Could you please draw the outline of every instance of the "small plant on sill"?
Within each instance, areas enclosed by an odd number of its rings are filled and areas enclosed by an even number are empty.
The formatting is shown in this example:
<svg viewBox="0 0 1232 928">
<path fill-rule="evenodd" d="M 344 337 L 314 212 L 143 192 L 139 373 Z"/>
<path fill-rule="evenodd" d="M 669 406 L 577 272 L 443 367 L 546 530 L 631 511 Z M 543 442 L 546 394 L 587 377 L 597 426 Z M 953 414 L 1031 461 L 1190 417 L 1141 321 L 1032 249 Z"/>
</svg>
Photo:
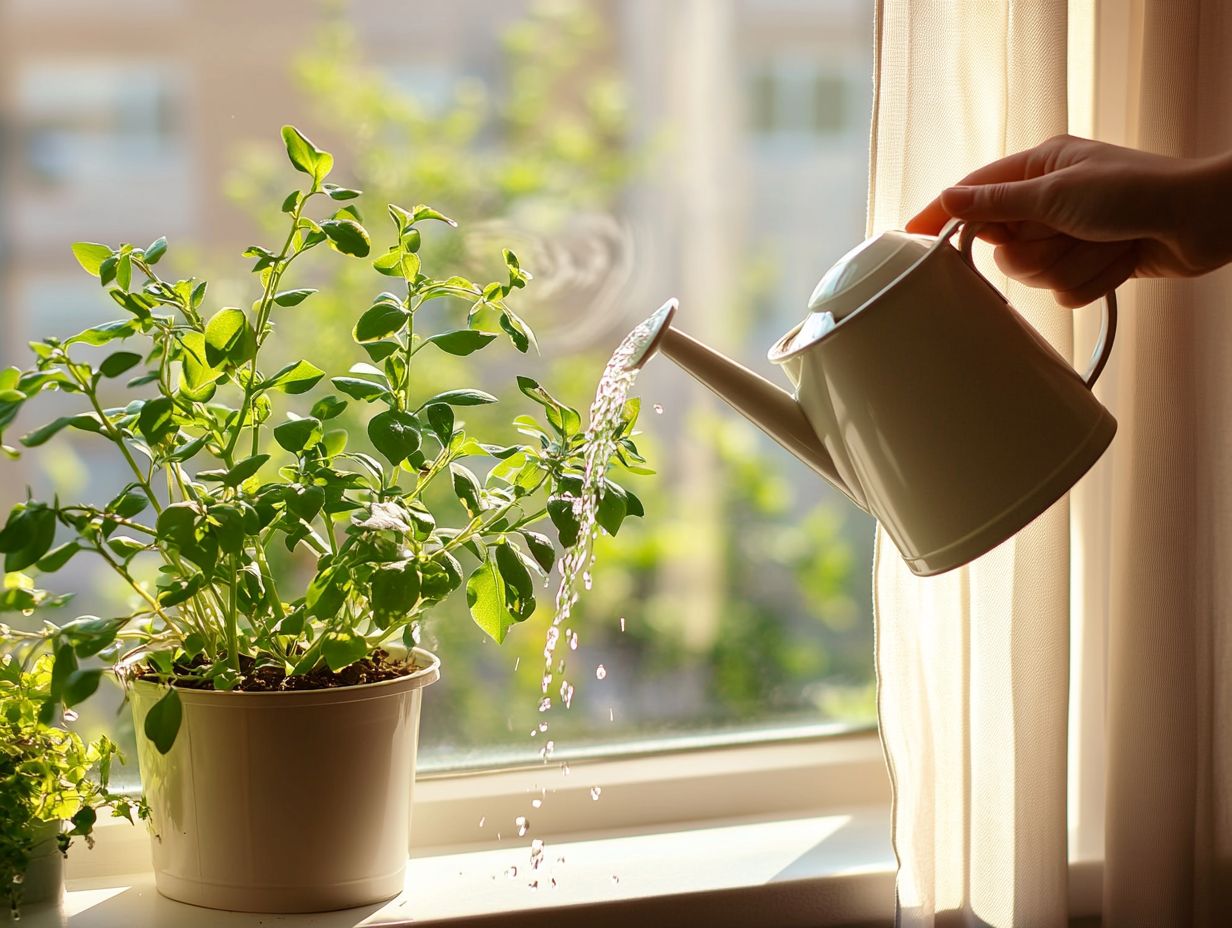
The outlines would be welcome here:
<svg viewBox="0 0 1232 928">
<path fill-rule="evenodd" d="M 65 854 L 76 837 L 93 846 L 92 830 L 100 812 L 108 808 L 114 816 L 132 819 L 133 811 L 144 811 L 137 801 L 108 791 L 111 764 L 122 760 L 114 743 L 104 736 L 87 745 L 76 733 L 54 725 L 47 709 L 52 685 L 60 685 L 64 702 L 72 706 L 97 685 L 96 671 L 78 671 L 62 681 L 54 679 L 54 657 L 48 653 L 31 653 L 28 668 L 15 652 L 0 655 L 0 802 L 0 898 L 16 917 L 21 902 L 27 868 L 44 835 L 54 834 L 58 852 Z"/>
<path fill-rule="evenodd" d="M 371 265 L 392 282 L 357 318 L 352 335 L 369 359 L 334 376 L 304 358 L 267 373 L 259 365 L 268 342 L 315 290 L 288 286 L 288 272 L 303 255 L 323 245 L 348 257 L 369 258 L 371 244 L 354 202 L 361 192 L 327 182 L 334 159 L 289 125 L 282 132 L 290 162 L 309 182 L 285 197 L 286 235 L 279 248 L 249 247 L 260 292 L 248 312 L 231 306 L 207 311 L 207 284 L 194 278 L 164 280 L 155 269 L 167 248 L 163 238 L 144 248 L 78 242 L 73 253 L 127 315 L 63 339 L 33 341 L 34 369 L 0 371 L 0 431 L 11 424 L 23 405 L 43 391 L 69 392 L 85 406 L 23 435 L 21 445 L 37 448 L 66 428 L 91 433 L 118 453 L 131 478 L 103 506 L 31 499 L 14 507 L 0 533 L 6 571 L 55 572 L 79 555 L 93 555 L 129 585 L 138 603 L 130 614 L 105 620 L 91 617 L 30 633 L 55 655 L 48 705 L 62 703 L 84 641 L 135 660 L 135 674 L 172 685 L 145 718 L 145 733 L 164 754 L 173 744 L 182 714 L 176 687 L 265 690 L 368 682 L 409 671 L 381 647 L 395 638 L 412 645 L 417 622 L 437 603 L 463 586 L 475 622 L 497 642 L 536 609 L 536 577 L 546 577 L 557 560 L 555 546 L 535 527 L 551 522 L 563 546 L 574 544 L 579 529 L 573 502 L 582 485 L 585 442 L 580 416 L 528 377 L 517 377 L 517 389 L 541 408 L 546 426 L 528 414 L 511 417 L 520 443 L 493 445 L 466 431 L 462 417 L 466 408 L 498 402 L 498 397 L 470 387 L 443 388 L 415 375 L 424 350 L 469 357 L 503 337 L 524 354 L 536 345 L 531 330 L 506 301 L 531 278 L 511 252 L 504 251 L 505 280 L 480 284 L 456 275 L 431 276 L 418 257 L 422 234 L 456 224 L 433 208 L 387 206 L 396 239 Z M 599 523 L 613 535 L 626 516 L 643 514 L 637 497 L 612 481 L 605 485 Z M 312 579 L 292 593 L 270 565 L 275 544 L 313 558 Z M 366 419 L 366 436 L 377 455 L 364 452 L 336 422 L 349 403 L 375 412 Z M 636 469 L 641 459 L 631 438 L 638 404 L 631 400 L 620 423 L 616 459 Z M 434 301 L 446 301 L 460 316 L 454 328 L 426 333 L 419 313 Z M 334 388 L 302 413 L 275 414 L 275 400 L 312 391 L 325 379 Z M 123 375 L 138 397 L 109 406 L 110 381 Z M 80 347 L 128 343 L 95 364 L 81 359 Z M 143 582 L 134 566 L 143 558 L 159 559 L 156 583 Z M 495 461 L 482 479 L 463 461 Z M 329 204 L 325 219 L 308 217 L 317 204 Z"/>
</svg>

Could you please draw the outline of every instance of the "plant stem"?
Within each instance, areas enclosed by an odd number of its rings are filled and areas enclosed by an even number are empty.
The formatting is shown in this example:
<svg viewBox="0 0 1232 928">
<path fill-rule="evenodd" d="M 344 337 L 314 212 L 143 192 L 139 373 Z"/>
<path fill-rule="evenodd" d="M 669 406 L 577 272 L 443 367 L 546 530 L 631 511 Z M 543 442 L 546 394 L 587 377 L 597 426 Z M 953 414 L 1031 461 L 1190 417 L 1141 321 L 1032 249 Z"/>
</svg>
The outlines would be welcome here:
<svg viewBox="0 0 1232 928">
<path fill-rule="evenodd" d="M 238 576 L 238 556 L 233 561 L 234 576 L 229 587 L 229 600 L 226 614 L 227 662 L 238 676 L 241 672 L 239 660 L 238 627 L 238 606 L 237 589 L 239 581 Z"/>
<path fill-rule="evenodd" d="M 87 382 L 81 385 L 101 423 L 111 439 L 119 448 L 124 457 L 139 483 L 146 492 L 149 499 L 156 512 L 161 514 L 162 508 L 154 491 L 149 481 L 138 466 L 124 442 L 122 434 L 115 427 L 103 410 L 95 392 Z"/>
</svg>

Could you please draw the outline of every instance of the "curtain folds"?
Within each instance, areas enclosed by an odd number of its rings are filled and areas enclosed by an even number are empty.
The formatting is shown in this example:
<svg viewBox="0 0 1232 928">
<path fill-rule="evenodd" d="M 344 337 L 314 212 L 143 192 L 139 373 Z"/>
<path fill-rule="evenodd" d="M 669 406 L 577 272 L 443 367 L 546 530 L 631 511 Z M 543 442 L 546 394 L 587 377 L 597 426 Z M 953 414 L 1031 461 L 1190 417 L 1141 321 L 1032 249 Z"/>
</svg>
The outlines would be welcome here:
<svg viewBox="0 0 1232 928">
<path fill-rule="evenodd" d="M 1099 393 L 1121 424 L 1111 451 L 1076 490 L 1020 534 L 967 568 L 927 580 L 909 574 L 889 539 L 878 536 L 874 583 L 881 731 L 894 785 L 900 925 L 1061 926 L 1068 920 L 1068 851 L 1104 856 L 1104 924 L 1112 927 L 1222 925 L 1232 907 L 1232 568 L 1232 438 L 1232 275 L 1222 272 L 1197 281 L 1133 282 L 1123 288 L 1121 329 Z M 880 0 L 877 7 L 875 96 L 870 179 L 870 233 L 898 227 L 940 190 L 979 165 L 1067 130 L 1172 155 L 1194 156 L 1232 149 L 1232 16 L 1218 0 L 1009 0 L 955 4 Z M 1056 348 L 1082 365 L 1089 352 L 1098 309 L 1062 310 L 1047 293 L 1006 282 L 985 253 L 980 267 Z M 1084 728 L 1067 731 L 1071 700 Z"/>
</svg>

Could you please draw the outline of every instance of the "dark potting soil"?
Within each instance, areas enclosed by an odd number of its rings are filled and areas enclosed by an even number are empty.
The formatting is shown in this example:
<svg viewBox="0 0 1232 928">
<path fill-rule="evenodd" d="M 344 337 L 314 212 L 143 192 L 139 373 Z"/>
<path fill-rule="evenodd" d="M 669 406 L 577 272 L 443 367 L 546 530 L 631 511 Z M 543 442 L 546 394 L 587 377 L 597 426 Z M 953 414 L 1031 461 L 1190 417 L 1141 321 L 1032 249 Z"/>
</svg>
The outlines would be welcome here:
<svg viewBox="0 0 1232 928">
<path fill-rule="evenodd" d="M 336 672 L 322 666 L 306 674 L 288 676 L 277 663 L 260 661 L 245 655 L 240 656 L 241 679 L 237 690 L 252 692 L 264 692 L 329 689 L 373 683 L 409 675 L 420 669 L 412 660 L 392 656 L 385 650 L 379 649 L 370 655 Z M 212 681 L 186 675 L 173 683 L 177 687 L 207 690 L 214 690 Z M 189 672 L 205 663 L 199 655 L 191 663 L 184 665 L 183 670 Z M 135 674 L 138 678 L 155 673 L 149 668 L 142 666 Z"/>
</svg>

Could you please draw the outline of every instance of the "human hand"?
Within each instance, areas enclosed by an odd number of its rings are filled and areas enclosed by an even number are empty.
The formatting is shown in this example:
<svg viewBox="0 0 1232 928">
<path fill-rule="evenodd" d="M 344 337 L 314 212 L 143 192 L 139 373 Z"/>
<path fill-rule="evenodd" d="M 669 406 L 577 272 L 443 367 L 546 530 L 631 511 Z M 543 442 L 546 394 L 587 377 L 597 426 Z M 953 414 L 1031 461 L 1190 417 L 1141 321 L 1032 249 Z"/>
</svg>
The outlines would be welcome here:
<svg viewBox="0 0 1232 928">
<path fill-rule="evenodd" d="M 1057 136 L 1039 145 L 984 166 L 940 194 L 906 225 L 909 232 L 936 234 L 952 216 L 983 224 L 978 236 L 996 245 L 994 258 L 1003 272 L 1031 286 L 1052 289 L 1058 302 L 1067 307 L 1079 307 L 1104 295 L 1131 277 L 1186 277 L 1207 273 L 1232 259 L 1232 157 L 1176 159 L 1070 136 Z"/>
</svg>

